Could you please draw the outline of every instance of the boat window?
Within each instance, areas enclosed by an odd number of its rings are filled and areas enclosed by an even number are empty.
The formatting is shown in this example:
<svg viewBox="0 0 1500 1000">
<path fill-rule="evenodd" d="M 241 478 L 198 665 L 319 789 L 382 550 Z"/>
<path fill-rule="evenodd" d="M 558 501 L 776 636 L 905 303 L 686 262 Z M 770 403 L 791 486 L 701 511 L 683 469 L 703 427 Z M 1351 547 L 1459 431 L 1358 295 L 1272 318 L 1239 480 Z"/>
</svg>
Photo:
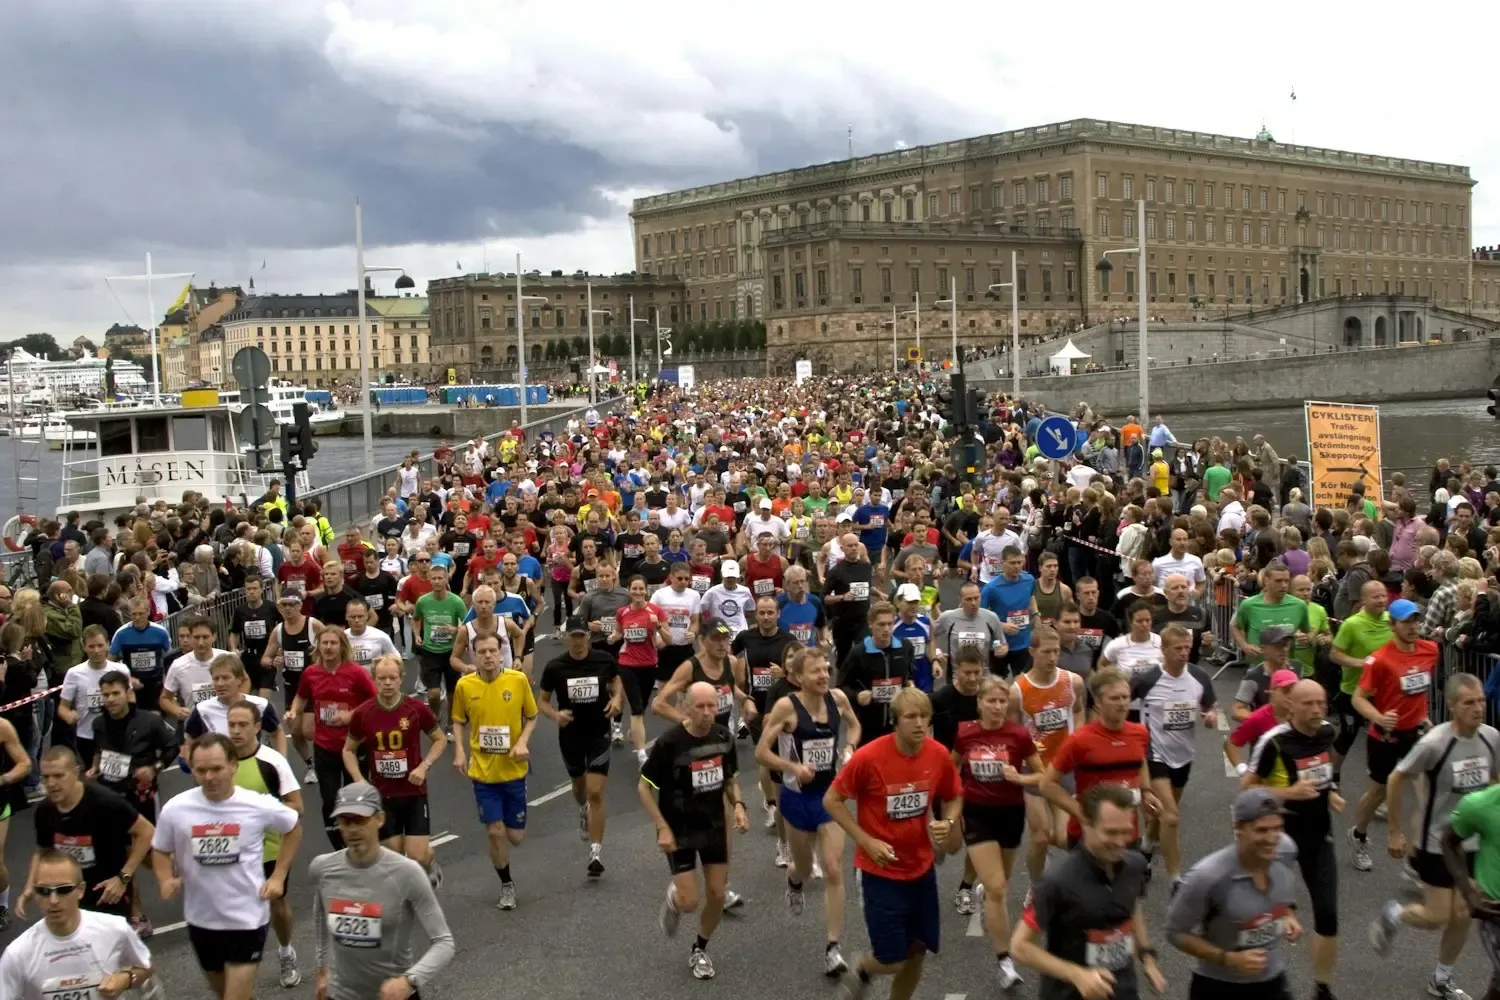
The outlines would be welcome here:
<svg viewBox="0 0 1500 1000">
<path fill-rule="evenodd" d="M 164 417 L 143 417 L 136 420 L 137 447 L 137 453 L 146 452 L 166 452 L 170 450 L 168 431 L 168 419 Z"/>
<path fill-rule="evenodd" d="M 229 420 L 223 419 L 210 419 L 210 428 L 213 435 L 212 450 L 219 452 L 231 452 L 235 450 L 232 443 Z"/>
<path fill-rule="evenodd" d="M 111 457 L 131 454 L 133 450 L 131 428 L 131 421 L 127 419 L 101 420 L 98 426 L 98 446 L 101 457 Z"/>
<path fill-rule="evenodd" d="M 172 418 L 173 451 L 178 452 L 208 450 L 208 423 L 205 417 L 198 416 Z"/>
</svg>

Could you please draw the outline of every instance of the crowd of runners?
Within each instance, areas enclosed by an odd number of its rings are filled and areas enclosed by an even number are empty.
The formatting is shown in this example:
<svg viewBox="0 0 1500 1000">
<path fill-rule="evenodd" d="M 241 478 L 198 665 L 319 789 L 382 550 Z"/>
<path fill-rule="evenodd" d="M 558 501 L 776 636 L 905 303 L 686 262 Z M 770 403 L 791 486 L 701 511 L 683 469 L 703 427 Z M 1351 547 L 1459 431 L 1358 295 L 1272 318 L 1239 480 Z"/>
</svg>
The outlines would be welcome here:
<svg viewBox="0 0 1500 1000">
<path fill-rule="evenodd" d="M 1044 411 L 995 396 L 975 428 L 952 427 L 935 374 L 847 380 L 738 380 L 650 391 L 533 441 L 520 428 L 403 464 L 373 520 L 337 533 L 318 512 L 272 494 L 216 518 L 192 495 L 175 511 L 144 509 L 77 542 L 50 527 L 44 588 L 0 595 L 7 692 L 37 695 L 0 708 L 0 841 L 13 814 L 30 807 L 38 845 L 27 872 L 0 873 L 0 922 L 40 917 L 0 955 L 0 998 L 114 997 L 155 982 L 142 896 L 180 897 L 190 943 L 215 997 L 246 1000 L 273 936 L 284 988 L 302 983 L 290 893 L 314 898 L 317 995 L 342 1000 L 436 995 L 455 942 L 443 913 L 428 788 L 432 768 L 453 767 L 469 781 L 503 912 L 526 907 L 527 773 L 536 754 L 559 754 L 571 781 L 588 878 L 607 875 L 605 785 L 623 761 L 668 864 L 658 926 L 670 938 L 690 915 L 687 972 L 714 977 L 710 945 L 724 911 L 745 905 L 731 885 L 733 831 L 773 829 L 789 914 L 803 916 L 815 881 L 822 897 L 823 947 L 806 961 L 856 1000 L 880 977 L 896 1000 L 910 998 L 942 940 L 942 911 L 981 915 L 1001 990 L 1037 976 L 1044 998 L 1131 999 L 1146 987 L 1217 1000 L 1290 997 L 1297 982 L 1325 1000 L 1336 990 L 1340 865 L 1370 873 L 1375 822 L 1402 875 L 1378 913 L 1342 914 L 1382 953 L 1403 929 L 1436 932 L 1432 996 L 1463 1000 L 1452 973 L 1473 921 L 1489 956 L 1500 960 L 1500 733 L 1487 724 L 1486 677 L 1443 666 L 1442 645 L 1487 651 L 1500 626 L 1490 595 L 1500 557 L 1500 486 L 1493 471 L 1438 464 L 1425 516 L 1400 482 L 1332 509 L 1310 508 L 1294 471 L 1262 440 L 1176 442 L 1165 423 L 1107 422 L 1080 411 L 1080 452 L 1054 464 L 1033 443 Z M 1233 722 L 1222 749 L 1241 782 L 1221 850 L 1185 858 L 1180 830 L 1195 814 L 1189 779 L 1218 780 L 1219 755 L 1196 769 L 1202 728 L 1218 732 L 1220 715 Z M 169 552 L 185 545 L 244 589 L 231 620 L 163 613 L 184 585 Z M 136 565 L 121 621 L 82 621 L 100 578 L 119 589 Z M 1354 803 L 1340 795 L 1342 767 L 1363 732 L 1367 791 Z M 1167 986 L 1157 958 L 1172 947 L 1197 960 L 1190 984 Z M 1164 927 L 1148 927 L 1141 901 L 1155 870 L 1170 901 Z M 935 865 L 958 853 L 964 872 L 952 900 L 940 900 Z M 869 947 L 845 950 L 847 899 L 858 899 Z M 962 475 L 951 453 L 971 437 L 984 442 L 983 466 Z M 1031 889 L 1017 910 L 1005 892 L 1022 847 Z M 1239 687 L 1221 706 L 1212 675 L 1228 668 Z M 537 639 L 552 633 L 562 651 L 538 663 Z M 310 855 L 306 886 L 292 877 L 297 857 Z"/>
</svg>

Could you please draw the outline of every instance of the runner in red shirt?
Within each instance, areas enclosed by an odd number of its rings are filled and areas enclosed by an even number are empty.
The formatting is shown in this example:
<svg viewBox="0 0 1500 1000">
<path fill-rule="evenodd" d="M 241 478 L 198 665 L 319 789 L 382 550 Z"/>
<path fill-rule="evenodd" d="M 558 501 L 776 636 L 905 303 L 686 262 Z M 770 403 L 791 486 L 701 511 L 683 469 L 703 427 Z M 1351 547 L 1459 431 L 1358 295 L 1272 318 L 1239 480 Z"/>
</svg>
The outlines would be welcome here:
<svg viewBox="0 0 1500 1000">
<path fill-rule="evenodd" d="M 1096 671 L 1087 683 L 1097 712 L 1097 719 L 1074 731 L 1063 743 L 1047 768 L 1040 787 L 1043 795 L 1055 805 L 1069 813 L 1068 833 L 1070 848 L 1082 835 L 1083 813 L 1078 799 L 1063 787 L 1062 778 L 1074 774 L 1079 798 L 1095 785 L 1106 783 L 1121 784 L 1131 789 L 1137 802 L 1153 812 L 1160 810 L 1160 803 L 1151 791 L 1147 765 L 1148 730 L 1144 725 L 1127 721 L 1130 698 L 1130 678 L 1116 667 Z M 1140 827 L 1137 815 L 1135 833 L 1138 840 Z"/>
<path fill-rule="evenodd" d="M 361 748 L 367 748 L 369 782 L 381 793 L 385 808 L 385 824 L 379 834 L 383 846 L 422 864 L 435 888 L 443 879 L 429 842 L 431 826 L 427 779 L 431 766 L 439 760 L 447 747 L 447 738 L 425 699 L 402 695 L 403 665 L 400 656 L 384 655 L 370 666 L 377 695 L 352 711 L 343 751 L 344 769 L 356 780 L 364 780 L 359 759 Z M 421 752 L 421 733 L 427 733 L 430 745 L 425 757 Z"/>
<path fill-rule="evenodd" d="M 823 798 L 828 815 L 857 842 L 855 862 L 863 884 L 863 909 L 871 951 L 857 958 L 844 978 L 847 995 L 860 996 L 873 975 L 903 976 L 901 983 L 914 992 L 926 952 L 938 953 L 940 942 L 940 915 L 935 867 L 935 843 L 949 853 L 957 849 L 963 805 L 961 782 L 952 758 L 941 744 L 930 738 L 932 702 L 921 690 L 909 686 L 898 693 L 889 706 L 896 723 L 894 731 L 858 748 Z M 943 801 L 943 819 L 932 817 L 935 800 Z M 857 814 L 851 814 L 845 801 L 855 800 Z"/>
<path fill-rule="evenodd" d="M 655 681 L 658 661 L 658 647 L 671 641 L 667 612 L 660 607 L 648 601 L 648 589 L 643 579 L 637 576 L 632 578 L 629 585 L 630 603 L 615 613 L 615 628 L 608 641 L 612 644 L 622 644 L 618 658 L 623 685 L 632 716 L 632 728 L 636 717 L 644 718 Z"/>
<path fill-rule="evenodd" d="M 1224 751 L 1226 758 L 1242 777 L 1248 769 L 1248 765 L 1240 760 L 1240 749 L 1247 747 L 1253 747 L 1259 739 L 1287 717 L 1287 693 L 1301 679 L 1293 670 L 1283 669 L 1275 672 L 1270 679 L 1270 702 L 1253 711 L 1237 725 L 1225 740 Z"/>
<path fill-rule="evenodd" d="M 286 542 L 287 556 L 276 571 L 278 602 L 282 593 L 297 593 L 303 596 L 303 614 L 311 616 L 316 596 L 322 593 L 323 581 L 321 566 L 313 559 L 305 555 L 305 549 L 300 539 L 293 533 Z"/>
<path fill-rule="evenodd" d="M 1387 780 L 1397 765 L 1430 728 L 1429 697 L 1439 653 L 1438 644 L 1418 637 L 1423 614 L 1418 604 L 1404 599 L 1391 602 L 1388 609 L 1392 639 L 1366 659 L 1362 676 L 1352 699 L 1353 708 L 1369 721 L 1367 758 L 1370 783 L 1357 805 L 1349 835 L 1353 852 L 1352 862 L 1357 870 L 1368 871 L 1373 866 L 1367 847 L 1367 828 L 1379 806 L 1385 802 Z"/>
<path fill-rule="evenodd" d="M 314 724 L 313 776 L 308 782 L 319 784 L 324 827 L 335 850 L 343 849 L 342 838 L 331 816 L 331 810 L 338 790 L 350 780 L 342 760 L 350 718 L 354 709 L 377 696 L 369 672 L 355 662 L 352 646 L 346 632 L 338 626 L 326 625 L 319 631 L 316 646 L 316 662 L 303 672 L 289 715 L 305 724 L 310 716 Z"/>
<path fill-rule="evenodd" d="M 1038 785 L 1045 770 L 1038 749 L 1025 725 L 1009 720 L 1010 685 L 993 674 L 981 681 L 977 697 L 980 719 L 959 723 L 952 756 L 960 771 L 963 791 L 963 835 L 977 879 L 984 887 L 984 925 L 999 960 L 1002 988 L 1009 989 L 1022 980 L 1009 957 L 1011 925 L 1005 904 L 1006 890 L 1026 825 L 1025 787 Z M 1027 773 L 1023 775 L 1018 768 L 1024 763 Z"/>
</svg>

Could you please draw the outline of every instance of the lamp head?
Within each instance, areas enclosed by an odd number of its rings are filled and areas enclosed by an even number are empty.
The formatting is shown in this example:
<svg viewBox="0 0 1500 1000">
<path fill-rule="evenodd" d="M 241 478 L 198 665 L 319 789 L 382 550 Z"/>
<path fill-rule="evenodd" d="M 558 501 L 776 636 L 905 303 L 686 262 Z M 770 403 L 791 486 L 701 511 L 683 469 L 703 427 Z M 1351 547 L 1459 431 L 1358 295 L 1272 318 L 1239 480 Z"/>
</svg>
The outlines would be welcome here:
<svg viewBox="0 0 1500 1000">
<path fill-rule="evenodd" d="M 1096 266 L 1096 271 L 1102 274 L 1107 274 L 1113 271 L 1114 267 L 1106 256 L 1102 256 Z"/>
</svg>

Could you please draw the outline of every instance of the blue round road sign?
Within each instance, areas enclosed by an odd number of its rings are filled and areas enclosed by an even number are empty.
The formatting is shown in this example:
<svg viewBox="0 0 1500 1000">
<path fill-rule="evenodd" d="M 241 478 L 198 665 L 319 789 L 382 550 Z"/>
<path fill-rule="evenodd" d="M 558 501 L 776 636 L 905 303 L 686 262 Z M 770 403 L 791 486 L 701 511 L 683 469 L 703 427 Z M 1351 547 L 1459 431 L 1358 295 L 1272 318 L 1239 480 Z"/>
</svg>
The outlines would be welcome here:
<svg viewBox="0 0 1500 1000">
<path fill-rule="evenodd" d="M 1054 460 L 1066 459 L 1074 453 L 1077 443 L 1077 432 L 1071 421 L 1065 417 L 1053 415 L 1043 420 L 1038 428 L 1036 444 L 1042 456 Z"/>
</svg>

